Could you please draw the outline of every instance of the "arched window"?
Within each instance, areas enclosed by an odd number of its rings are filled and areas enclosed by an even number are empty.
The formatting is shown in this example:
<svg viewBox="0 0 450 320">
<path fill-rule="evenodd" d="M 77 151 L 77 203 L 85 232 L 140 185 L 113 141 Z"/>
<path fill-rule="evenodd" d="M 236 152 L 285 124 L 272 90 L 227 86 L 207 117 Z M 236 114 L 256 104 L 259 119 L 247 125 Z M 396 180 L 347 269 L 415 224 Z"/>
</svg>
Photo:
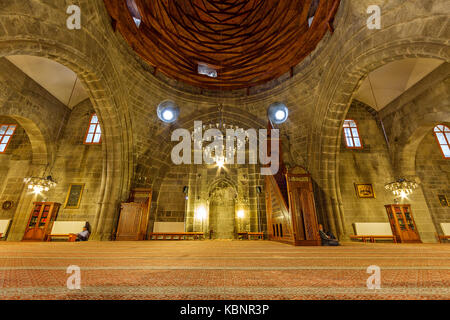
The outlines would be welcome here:
<svg viewBox="0 0 450 320">
<path fill-rule="evenodd" d="M 450 128 L 444 125 L 439 125 L 434 128 L 435 135 L 441 148 L 442 153 L 445 158 L 450 159 Z"/>
<path fill-rule="evenodd" d="M 100 124 L 98 118 L 96 114 L 93 114 L 90 121 L 90 124 L 87 131 L 84 144 L 100 144 L 101 142 L 101 131 Z"/>
<path fill-rule="evenodd" d="M 5 153 L 8 146 L 15 131 L 17 126 L 15 125 L 2 124 L 1 126 L 0 124 L 0 153 Z"/>
<path fill-rule="evenodd" d="M 346 145 L 347 148 L 354 149 L 361 149 L 363 148 L 360 137 L 356 121 L 350 119 L 346 119 L 344 123 L 343 127 Z"/>
</svg>

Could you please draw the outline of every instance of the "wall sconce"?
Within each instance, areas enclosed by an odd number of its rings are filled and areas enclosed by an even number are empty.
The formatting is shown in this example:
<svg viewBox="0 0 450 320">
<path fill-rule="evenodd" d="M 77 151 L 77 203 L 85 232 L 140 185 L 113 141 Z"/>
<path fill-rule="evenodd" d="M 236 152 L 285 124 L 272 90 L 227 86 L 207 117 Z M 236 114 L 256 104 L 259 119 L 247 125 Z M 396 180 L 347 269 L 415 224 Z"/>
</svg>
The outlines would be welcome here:
<svg viewBox="0 0 450 320">
<path fill-rule="evenodd" d="M 202 220 L 202 221 L 206 219 L 206 215 L 207 215 L 205 207 L 201 206 L 197 208 L 197 210 L 196 215 L 198 219 Z"/>
<path fill-rule="evenodd" d="M 240 219 L 243 219 L 245 216 L 245 211 L 241 209 L 241 211 L 240 209 L 237 213 L 237 217 Z"/>
</svg>

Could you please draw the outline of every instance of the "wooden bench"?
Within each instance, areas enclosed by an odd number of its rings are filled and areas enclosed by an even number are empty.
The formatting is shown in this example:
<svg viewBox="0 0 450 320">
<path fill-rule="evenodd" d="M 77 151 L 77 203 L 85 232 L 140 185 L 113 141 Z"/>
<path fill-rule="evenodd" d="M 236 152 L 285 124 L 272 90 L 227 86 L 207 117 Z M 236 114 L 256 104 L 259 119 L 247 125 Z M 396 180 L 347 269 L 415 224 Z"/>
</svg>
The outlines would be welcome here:
<svg viewBox="0 0 450 320">
<path fill-rule="evenodd" d="M 252 237 L 257 237 L 255 238 L 260 239 L 262 240 L 264 236 L 264 233 L 262 232 L 238 232 L 237 235 L 238 235 L 238 239 L 244 239 L 244 238 L 251 241 Z"/>
<path fill-rule="evenodd" d="M 76 239 L 79 232 L 83 231 L 83 227 L 86 225 L 86 221 L 55 221 L 53 224 L 52 229 L 50 233 L 47 237 L 47 241 L 51 241 L 54 238 L 66 238 L 70 242 L 74 242 Z"/>
<path fill-rule="evenodd" d="M 250 241 L 252 237 L 256 237 L 258 239 L 263 240 L 264 236 L 264 233 L 262 232 L 249 232 L 248 234 L 248 238 Z"/>
<path fill-rule="evenodd" d="M 384 240 L 391 240 L 395 243 L 397 243 L 396 237 L 392 233 L 391 227 L 389 223 L 354 223 L 353 225 L 355 233 L 356 234 L 349 237 L 353 240 L 362 240 L 364 244 L 368 242 L 375 243 L 377 239 Z"/>
<path fill-rule="evenodd" d="M 4 220 L 0 220 L 0 240 L 4 235 L 6 236 L 11 220 L 12 219 L 6 219 Z"/>
<path fill-rule="evenodd" d="M 443 240 L 450 240 L 450 223 L 440 223 L 441 228 L 443 233 L 443 235 L 437 235 L 439 243 L 442 243 Z"/>
<path fill-rule="evenodd" d="M 237 239 L 241 240 L 244 239 L 248 239 L 248 232 L 238 232 L 237 235 Z"/>
<path fill-rule="evenodd" d="M 200 239 L 204 237 L 204 233 L 202 232 L 154 232 L 149 234 L 149 239 L 152 240 L 189 240 L 189 238 L 193 238 L 195 240 Z M 162 237 L 162 239 L 159 238 Z"/>
</svg>

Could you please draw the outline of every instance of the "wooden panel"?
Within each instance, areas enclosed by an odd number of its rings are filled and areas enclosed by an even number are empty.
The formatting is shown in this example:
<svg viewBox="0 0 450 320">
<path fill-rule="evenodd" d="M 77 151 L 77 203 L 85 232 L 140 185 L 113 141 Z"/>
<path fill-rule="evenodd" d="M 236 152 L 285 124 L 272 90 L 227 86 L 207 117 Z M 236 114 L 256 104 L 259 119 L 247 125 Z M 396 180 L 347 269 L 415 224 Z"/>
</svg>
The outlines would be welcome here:
<svg viewBox="0 0 450 320">
<path fill-rule="evenodd" d="M 139 238 L 141 223 L 142 213 L 144 209 L 141 203 L 123 203 L 121 207 L 120 219 L 117 231 L 117 240 L 139 240 Z"/>
<path fill-rule="evenodd" d="M 151 204 L 152 190 L 150 189 L 133 189 L 130 194 L 129 203 L 122 203 L 116 234 L 116 240 L 130 240 L 134 241 L 146 239 L 147 229 Z"/>
<path fill-rule="evenodd" d="M 282 195 L 273 176 L 266 176 L 266 208 L 268 231 L 268 236 L 269 240 L 273 240 L 293 244 L 295 244 L 292 222 L 292 218 L 288 208 L 287 208 Z"/>
<path fill-rule="evenodd" d="M 133 0 L 136 5 L 133 10 L 129 9 L 126 0 L 104 0 L 105 5 L 113 21 L 113 27 L 120 32 L 132 48 L 151 65 L 168 76 L 198 86 L 211 89 L 229 90 L 254 86 L 276 78 L 290 71 L 315 49 L 328 30 L 333 30 L 331 25 L 341 0 L 328 0 L 324 1 L 312 0 L 243 0 L 227 1 L 205 0 Z M 197 70 L 199 62 L 217 71 L 217 78 L 198 74 Z M 133 16 L 142 18 L 139 27 L 134 23 Z M 314 15 L 313 23 L 310 27 L 307 20 Z"/>
</svg>

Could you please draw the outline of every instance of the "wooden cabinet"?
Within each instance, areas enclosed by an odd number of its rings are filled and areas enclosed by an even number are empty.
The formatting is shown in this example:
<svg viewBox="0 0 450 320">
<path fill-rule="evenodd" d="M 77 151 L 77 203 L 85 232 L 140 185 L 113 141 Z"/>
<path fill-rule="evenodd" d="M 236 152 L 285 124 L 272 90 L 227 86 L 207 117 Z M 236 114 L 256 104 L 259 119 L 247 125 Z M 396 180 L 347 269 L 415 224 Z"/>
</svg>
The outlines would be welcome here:
<svg viewBox="0 0 450 320">
<path fill-rule="evenodd" d="M 408 243 L 421 243 L 421 239 L 414 220 L 411 209 L 411 205 L 407 204 L 395 204 L 391 205 L 387 205 L 385 206 L 391 226 L 393 234 L 396 238 L 397 242 Z"/>
<path fill-rule="evenodd" d="M 151 202 L 152 193 L 151 189 L 134 189 L 131 193 L 129 201 L 126 203 L 122 203 L 116 235 L 116 240 L 121 241 L 131 241 L 146 240 L 147 231 Z"/>
<path fill-rule="evenodd" d="M 32 211 L 22 240 L 25 241 L 45 241 L 48 235 L 51 231 L 53 224 L 57 217 L 61 204 L 53 202 L 34 202 Z"/>
</svg>

